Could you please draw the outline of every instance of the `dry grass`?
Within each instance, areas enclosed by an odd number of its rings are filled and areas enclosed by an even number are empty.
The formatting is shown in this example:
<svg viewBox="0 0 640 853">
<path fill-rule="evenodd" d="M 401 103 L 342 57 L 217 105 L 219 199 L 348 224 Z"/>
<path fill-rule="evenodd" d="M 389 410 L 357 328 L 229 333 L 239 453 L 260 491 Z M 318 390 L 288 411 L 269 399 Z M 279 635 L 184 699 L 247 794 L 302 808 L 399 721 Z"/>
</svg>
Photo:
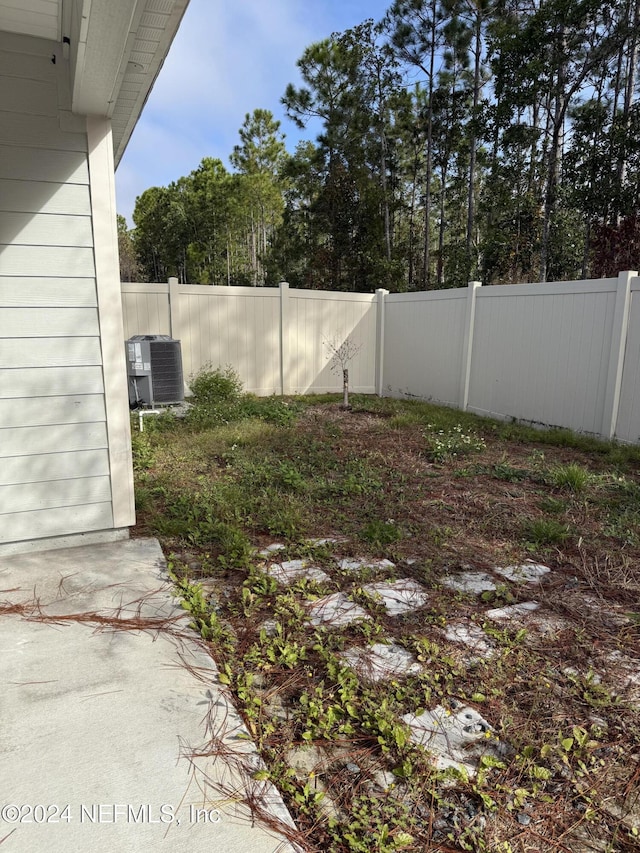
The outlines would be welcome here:
<svg viewBox="0 0 640 853">
<path fill-rule="evenodd" d="M 309 850 L 356 851 L 628 851 L 637 849 L 640 735 L 638 662 L 640 658 L 640 478 L 637 452 L 557 432 L 543 434 L 427 406 L 355 397 L 353 413 L 340 412 L 337 401 L 309 404 L 296 421 L 278 426 L 251 420 L 195 432 L 178 427 L 151 435 L 152 464 L 138 473 L 139 532 L 159 535 L 199 628 L 208 641 L 267 767 L 293 813 Z M 487 766 L 473 779 L 435 772 L 426 752 L 406 743 L 393 721 L 408 712 L 454 699 L 473 705 L 510 747 L 502 766 Z M 336 655 L 346 647 L 367 645 L 389 636 L 419 657 L 423 673 L 376 686 L 340 667 Z M 441 584 L 448 575 L 470 568 L 487 571 L 531 559 L 553 570 L 539 587 L 505 583 L 480 597 L 454 593 Z M 287 546 L 285 557 L 309 557 L 330 579 L 281 589 L 265 575 L 250 546 L 263 547 L 277 539 Z M 392 618 L 363 595 L 362 584 L 384 577 L 417 579 L 430 594 L 427 609 Z M 305 620 L 309 600 L 339 590 L 370 609 L 373 621 L 335 631 L 313 630 Z M 482 629 L 496 650 L 486 661 L 446 638 L 446 626 L 464 619 Z M 485 611 L 535 597 L 541 609 L 521 623 L 492 623 Z M 394 561 L 395 570 L 369 570 L 357 578 L 338 569 L 338 559 L 365 555 Z M 291 770 L 291 753 L 305 743 L 316 747 L 317 773 Z M 306 537 L 339 537 L 337 544 L 311 548 Z M 379 786 L 381 770 L 397 774 L 392 791 Z M 275 638 L 259 628 L 269 618 L 281 625 Z"/>
</svg>

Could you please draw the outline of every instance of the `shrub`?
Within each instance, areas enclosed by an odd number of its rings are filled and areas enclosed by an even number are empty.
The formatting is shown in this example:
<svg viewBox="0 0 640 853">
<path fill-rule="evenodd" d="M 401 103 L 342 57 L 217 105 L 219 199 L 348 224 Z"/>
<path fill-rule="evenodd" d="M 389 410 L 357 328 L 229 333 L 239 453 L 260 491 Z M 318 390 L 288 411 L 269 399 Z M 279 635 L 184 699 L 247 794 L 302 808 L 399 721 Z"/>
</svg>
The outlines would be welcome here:
<svg viewBox="0 0 640 853">
<path fill-rule="evenodd" d="M 242 392 L 242 382 L 233 368 L 228 365 L 223 369 L 219 367 L 214 369 L 209 366 L 202 368 L 189 382 L 194 404 L 198 406 L 209 406 L 237 400 Z"/>
</svg>

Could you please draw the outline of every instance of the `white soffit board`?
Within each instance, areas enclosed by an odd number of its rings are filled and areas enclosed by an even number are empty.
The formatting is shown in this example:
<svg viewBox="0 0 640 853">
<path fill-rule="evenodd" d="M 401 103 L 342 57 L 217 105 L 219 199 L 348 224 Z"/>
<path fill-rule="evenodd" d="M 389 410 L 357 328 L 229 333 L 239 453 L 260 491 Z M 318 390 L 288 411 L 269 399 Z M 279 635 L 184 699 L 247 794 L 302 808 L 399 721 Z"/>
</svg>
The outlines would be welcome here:
<svg viewBox="0 0 640 853">
<path fill-rule="evenodd" d="M 121 78 L 118 82 L 118 96 L 111 115 L 112 121 L 115 163 L 118 164 L 140 115 L 153 85 L 171 45 L 190 0 L 146 0 L 143 11 L 139 19 L 127 63 L 122 70 Z"/>
<path fill-rule="evenodd" d="M 75 0 L 77 6 L 82 6 L 82 16 L 77 15 L 71 26 L 71 49 L 73 84 L 73 111 L 80 114 L 111 117 L 112 121 L 115 162 L 120 159 L 177 30 L 189 0 Z"/>
</svg>

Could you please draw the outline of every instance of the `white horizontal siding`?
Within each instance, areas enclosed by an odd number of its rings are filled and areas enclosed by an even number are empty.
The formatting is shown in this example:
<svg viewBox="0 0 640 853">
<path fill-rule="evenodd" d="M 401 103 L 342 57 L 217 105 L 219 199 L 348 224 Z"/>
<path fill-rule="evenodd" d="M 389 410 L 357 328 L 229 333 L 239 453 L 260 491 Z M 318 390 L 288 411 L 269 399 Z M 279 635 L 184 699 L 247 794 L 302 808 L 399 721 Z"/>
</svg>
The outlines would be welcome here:
<svg viewBox="0 0 640 853">
<path fill-rule="evenodd" d="M 89 277 L 95 274 L 94 258 L 93 249 L 81 247 L 59 246 L 38 246 L 0 245 L 0 275 L 17 276 L 21 274 L 28 276 L 46 276 L 53 277 L 58 276 Z"/>
<path fill-rule="evenodd" d="M 5 276 L 0 278 L 0 308 L 18 307 L 29 308 L 38 308 L 40 313 L 47 313 L 49 308 L 70 307 L 86 308 L 98 305 L 94 278 L 79 279 L 32 277 L 11 277 Z"/>
<path fill-rule="evenodd" d="M 58 25 L 59 5 L 55 0 L 16 0 L 0 0 L 0 29 L 18 33 L 22 33 L 56 42 L 60 38 Z"/>
<path fill-rule="evenodd" d="M 82 152 L 53 150 L 34 148 L 28 148 L 6 145 L 0 145 L 0 179 L 5 179 L 29 181 L 43 181 L 61 184 L 81 184 L 88 185 L 89 181 L 86 155 Z"/>
<path fill-rule="evenodd" d="M 70 479 L 44 482 L 0 486 L 0 513 L 18 513 L 30 511 L 99 503 L 109 501 L 111 497 L 110 480 L 108 476 L 103 477 Z"/>
<path fill-rule="evenodd" d="M 56 150 L 87 152 L 87 140 L 86 133 L 65 131 L 60 126 L 59 119 L 49 117 L 15 114 L 8 112 L 0 112 L 0 140 L 4 145 L 24 146 L 32 148 L 40 148 Z M 77 124 L 81 123 L 78 116 Z"/>
<path fill-rule="evenodd" d="M 0 76 L 0 112 L 27 113 L 25 114 L 57 117 L 56 92 L 56 80 L 36 80 Z"/>
<path fill-rule="evenodd" d="M 50 61 L 54 44 L 0 32 L 0 367 L 0 543 L 112 528 L 113 524 L 112 489 L 96 286 L 91 199 L 88 169 L 86 119 L 69 113 L 67 70 L 60 56 L 55 65 Z M 20 0 L 20 11 L 30 15 L 38 4 L 46 5 L 50 0 Z M 0 0 L 0 23 L 5 4 Z"/>
<path fill-rule="evenodd" d="M 0 371 L 0 398 L 56 397 L 78 394 L 100 394 L 104 392 L 102 369 L 96 365 L 88 367 L 29 368 Z"/>
<path fill-rule="evenodd" d="M 106 425 L 102 423 L 90 423 L 88 424 L 60 424 L 41 426 L 30 426 L 0 430 L 0 457 L 11 457 L 19 455 L 27 456 L 37 454 L 96 449 L 102 449 L 107 447 Z M 74 475 L 71 469 L 69 476 Z"/>
<path fill-rule="evenodd" d="M 67 535 L 109 529 L 113 527 L 113 517 L 111 501 L 100 503 L 90 504 L 19 513 L 10 513 L 0 517 L 2 528 L 2 540 L 6 543 L 19 542 L 27 540 L 60 536 L 62 531 Z"/>
<path fill-rule="evenodd" d="M 0 31 L 0 52 L 9 54 L 10 56 L 14 54 L 24 55 L 30 57 L 39 57 L 48 59 L 50 69 L 53 68 L 51 61 L 52 51 L 55 46 L 51 41 L 44 40 L 40 38 L 34 38 L 30 36 L 8 32 Z M 12 0 L 8 5 L 22 7 L 22 0 Z M 7 6 L 7 0 L 0 0 L 4 4 Z"/>
<path fill-rule="evenodd" d="M 22 53 L 4 51 L 0 50 L 0 76 L 5 77 L 17 77 L 26 80 L 51 80 L 51 55 L 47 56 L 35 56 Z"/>
<path fill-rule="evenodd" d="M 104 422 L 105 418 L 104 400 L 102 394 L 88 394 L 59 397 L 47 397 L 44 401 L 37 398 L 21 398 L 0 400 L 0 429 L 4 428 L 94 422 Z"/>
<path fill-rule="evenodd" d="M 92 477 L 103 477 L 109 475 L 108 451 L 104 448 L 94 450 L 74 451 L 3 458 L 0 467 L 0 485 L 24 484 L 68 479 L 71 473 L 75 478 Z"/>
<path fill-rule="evenodd" d="M 101 354 L 100 341 L 98 337 L 72 338 L 0 338 L 0 364 L 4 369 L 19 368 L 71 366 L 78 365 L 100 365 L 102 361 Z"/>
<path fill-rule="evenodd" d="M 0 314 L 0 338 L 75 337 L 98 336 L 99 332 L 98 315 L 96 308 L 54 308 L 47 310 L 32 308 L 4 308 Z"/>
<path fill-rule="evenodd" d="M 90 217 L 84 216 L 6 212 L 0 212 L 0 244 L 17 244 L 25 246 L 78 247 L 93 247 L 93 238 Z"/>
<path fill-rule="evenodd" d="M 68 184 L 39 181 L 21 181 L 2 179 L 0 183 L 0 211 L 14 212 L 81 215 L 90 216 L 90 201 L 89 188 L 84 185 L 72 183 Z"/>
</svg>

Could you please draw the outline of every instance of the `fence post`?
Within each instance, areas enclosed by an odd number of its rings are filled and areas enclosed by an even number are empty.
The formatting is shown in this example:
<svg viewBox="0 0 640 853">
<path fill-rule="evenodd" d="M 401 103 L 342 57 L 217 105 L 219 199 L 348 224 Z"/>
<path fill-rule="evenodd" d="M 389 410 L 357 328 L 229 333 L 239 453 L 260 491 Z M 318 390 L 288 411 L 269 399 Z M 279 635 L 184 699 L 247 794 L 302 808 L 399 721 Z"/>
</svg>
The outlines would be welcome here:
<svg viewBox="0 0 640 853">
<path fill-rule="evenodd" d="M 178 279 L 175 277 L 170 277 L 168 281 L 169 288 L 168 292 L 169 314 L 169 336 L 175 339 L 180 339 L 178 313 Z"/>
<path fill-rule="evenodd" d="M 280 343 L 280 391 L 283 396 L 290 394 L 289 379 L 289 328 L 290 324 L 289 309 L 289 284 L 286 282 L 281 282 L 279 286 L 280 300 L 280 326 L 279 333 Z"/>
<path fill-rule="evenodd" d="M 460 394 L 460 407 L 462 411 L 467 411 L 468 403 L 471 370 L 473 349 L 473 342 L 477 291 L 481 286 L 481 282 L 475 281 L 469 281 L 468 286 L 466 301 L 463 347 L 461 369 Z"/>
<path fill-rule="evenodd" d="M 376 329 L 375 366 L 375 387 L 377 396 L 382 398 L 383 390 L 384 349 L 385 335 L 385 299 L 389 292 L 388 290 L 380 288 L 375 291 L 377 300 Z"/>
<path fill-rule="evenodd" d="M 602 429 L 601 433 L 606 438 L 612 439 L 615 435 L 617 426 L 624 361 L 629 318 L 631 293 L 630 289 L 631 279 L 637 275 L 636 271 L 619 272 L 616 294 L 612 332 L 611 345 L 606 386 Z"/>
</svg>

